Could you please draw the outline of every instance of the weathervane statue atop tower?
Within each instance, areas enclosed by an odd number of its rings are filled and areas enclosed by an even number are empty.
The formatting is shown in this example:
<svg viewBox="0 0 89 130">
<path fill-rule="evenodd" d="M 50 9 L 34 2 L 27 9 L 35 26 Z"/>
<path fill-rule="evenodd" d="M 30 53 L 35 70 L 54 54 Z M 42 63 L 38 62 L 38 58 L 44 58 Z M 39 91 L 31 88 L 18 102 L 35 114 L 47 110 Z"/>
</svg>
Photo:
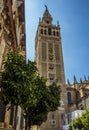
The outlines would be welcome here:
<svg viewBox="0 0 89 130">
<path fill-rule="evenodd" d="M 46 4 L 45 7 L 47 11 L 48 9 L 47 5 Z"/>
</svg>

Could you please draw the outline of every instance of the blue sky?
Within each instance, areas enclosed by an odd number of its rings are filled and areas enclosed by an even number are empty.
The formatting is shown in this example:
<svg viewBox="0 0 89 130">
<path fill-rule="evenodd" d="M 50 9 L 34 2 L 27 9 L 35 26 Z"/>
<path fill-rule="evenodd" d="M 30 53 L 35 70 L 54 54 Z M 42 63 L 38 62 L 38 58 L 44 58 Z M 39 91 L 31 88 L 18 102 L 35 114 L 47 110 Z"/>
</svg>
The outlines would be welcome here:
<svg viewBox="0 0 89 130">
<path fill-rule="evenodd" d="M 26 18 L 26 34 L 27 54 L 27 58 L 28 58 L 33 61 L 34 60 L 35 52 L 35 37 L 39 19 L 39 17 L 41 17 L 41 19 L 45 9 L 44 5 L 46 4 L 53 18 L 53 24 L 57 24 L 57 22 L 58 20 L 61 28 L 62 45 L 63 51 L 64 65 L 66 81 L 68 78 L 72 84 L 73 82 L 73 78 L 75 74 L 77 80 L 80 81 L 80 78 L 84 79 L 84 74 L 88 80 L 89 72 L 89 0 L 25 0 Z"/>
</svg>

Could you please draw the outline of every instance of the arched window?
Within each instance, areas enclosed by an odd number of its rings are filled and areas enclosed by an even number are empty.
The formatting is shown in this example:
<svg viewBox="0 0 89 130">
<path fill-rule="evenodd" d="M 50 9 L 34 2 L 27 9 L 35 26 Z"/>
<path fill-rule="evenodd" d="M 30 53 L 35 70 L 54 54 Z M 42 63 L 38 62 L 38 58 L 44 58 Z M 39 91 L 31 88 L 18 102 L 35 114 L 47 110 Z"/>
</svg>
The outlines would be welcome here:
<svg viewBox="0 0 89 130">
<path fill-rule="evenodd" d="M 68 104 L 71 104 L 71 93 L 69 91 L 67 94 Z"/>
<path fill-rule="evenodd" d="M 48 34 L 51 35 L 51 28 L 48 28 Z"/>
<path fill-rule="evenodd" d="M 53 31 L 53 35 L 55 36 L 55 31 Z"/>
<path fill-rule="evenodd" d="M 59 36 L 59 32 L 57 30 L 57 36 Z"/>
<path fill-rule="evenodd" d="M 44 32 L 45 36 L 47 33 L 45 29 Z"/>
<path fill-rule="evenodd" d="M 42 30 L 41 28 L 40 33 L 43 34 L 43 29 Z"/>
</svg>

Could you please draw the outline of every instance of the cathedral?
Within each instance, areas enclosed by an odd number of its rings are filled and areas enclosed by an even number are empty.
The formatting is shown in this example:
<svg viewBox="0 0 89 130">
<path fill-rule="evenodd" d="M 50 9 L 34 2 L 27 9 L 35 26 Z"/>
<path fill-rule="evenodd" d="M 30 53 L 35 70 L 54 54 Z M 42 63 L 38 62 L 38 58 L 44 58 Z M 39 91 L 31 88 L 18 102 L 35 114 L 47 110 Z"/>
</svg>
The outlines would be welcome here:
<svg viewBox="0 0 89 130">
<path fill-rule="evenodd" d="M 48 113 L 47 120 L 40 125 L 40 130 L 64 130 L 62 125 L 68 125 L 71 121 L 70 117 L 70 113 L 76 110 L 84 110 L 89 107 L 89 77 L 84 76 L 84 80 L 80 79 L 79 83 L 74 75 L 74 81 L 72 85 L 68 79 L 68 81 L 66 85 L 65 78 L 64 66 L 63 55 L 62 45 L 61 36 L 61 32 L 59 22 L 55 25 L 52 22 L 53 18 L 49 11 L 47 6 L 45 4 L 45 9 L 42 18 L 39 19 L 39 21 L 36 33 L 35 42 L 35 60 L 40 76 L 46 77 L 47 81 L 47 85 L 49 85 L 55 82 L 61 87 L 61 98 L 60 105 L 56 111 Z M 25 4 L 24 0 L 1 0 L 0 3 L 0 72 L 2 72 L 3 68 L 3 61 L 6 56 L 7 53 L 9 48 L 15 50 L 19 48 L 20 49 L 20 53 L 26 57 L 26 44 L 25 23 Z M 13 128 L 14 116 L 15 112 L 15 108 L 14 106 L 11 110 L 7 111 L 7 107 L 0 103 L 0 128 L 4 128 L 11 129 Z M 18 107 L 17 120 L 17 126 L 16 130 L 24 130 L 24 124 L 22 119 L 21 114 L 22 111 L 20 107 Z"/>
</svg>

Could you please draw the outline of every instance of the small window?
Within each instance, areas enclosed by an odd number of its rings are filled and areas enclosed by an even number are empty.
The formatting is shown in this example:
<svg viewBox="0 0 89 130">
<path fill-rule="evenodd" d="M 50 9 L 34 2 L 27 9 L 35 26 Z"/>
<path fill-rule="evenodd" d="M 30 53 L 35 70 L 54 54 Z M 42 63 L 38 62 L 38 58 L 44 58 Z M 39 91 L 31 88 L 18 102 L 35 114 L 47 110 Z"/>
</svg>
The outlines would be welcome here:
<svg viewBox="0 0 89 130">
<path fill-rule="evenodd" d="M 49 61 L 52 61 L 53 59 L 53 55 L 49 55 Z"/>
<path fill-rule="evenodd" d="M 54 113 L 52 116 L 52 119 L 54 119 L 55 115 L 54 117 Z"/>
<path fill-rule="evenodd" d="M 49 66 L 49 70 L 53 70 L 54 68 L 53 64 L 50 64 Z"/>
<path fill-rule="evenodd" d="M 49 74 L 49 78 L 51 82 L 52 81 L 54 80 L 54 74 Z"/>
</svg>

